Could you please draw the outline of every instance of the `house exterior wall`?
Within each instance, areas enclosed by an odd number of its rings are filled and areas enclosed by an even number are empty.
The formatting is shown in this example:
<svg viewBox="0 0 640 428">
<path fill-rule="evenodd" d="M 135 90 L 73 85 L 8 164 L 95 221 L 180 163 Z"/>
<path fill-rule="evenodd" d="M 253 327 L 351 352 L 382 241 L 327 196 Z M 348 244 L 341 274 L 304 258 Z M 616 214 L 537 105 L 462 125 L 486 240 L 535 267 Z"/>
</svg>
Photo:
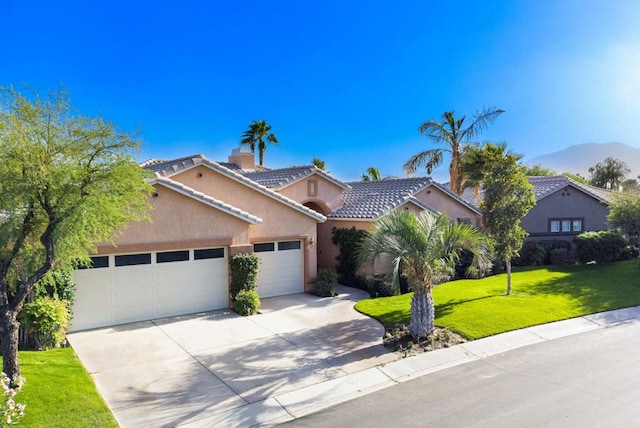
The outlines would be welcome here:
<svg viewBox="0 0 640 428">
<path fill-rule="evenodd" d="M 318 175 L 312 175 L 280 190 L 279 193 L 301 204 L 312 202 L 317 204 L 325 210 L 324 215 L 332 212 L 344 205 L 343 198 L 344 189 Z"/>
<path fill-rule="evenodd" d="M 562 239 L 570 241 L 580 232 L 550 233 L 550 219 L 582 219 L 583 226 L 582 231 L 595 231 L 608 230 L 607 216 L 609 212 L 609 207 L 572 186 L 568 187 L 540 200 L 536 204 L 522 220 L 521 225 L 530 235 L 528 239 Z"/>
<path fill-rule="evenodd" d="M 150 212 L 151 222 L 146 220 L 129 223 L 114 240 L 117 247 L 106 243 L 98 245 L 98 253 L 107 254 L 142 251 L 181 249 L 202 247 L 240 245 L 249 243 L 249 223 L 160 185 L 155 185 L 156 197 L 150 197 L 150 202 L 153 208 Z"/>
<path fill-rule="evenodd" d="M 481 216 L 443 191 L 434 186 L 429 186 L 416 194 L 415 197 L 423 203 L 434 210 L 444 214 L 452 221 L 456 221 L 459 219 L 467 219 L 474 225 L 480 227 L 481 225 Z"/>
<path fill-rule="evenodd" d="M 249 239 L 250 243 L 281 240 L 303 239 L 305 259 L 305 287 L 314 280 L 317 273 L 317 222 L 313 218 L 251 188 L 204 166 L 198 166 L 171 177 L 172 179 L 259 217 L 263 219 L 263 224 L 249 226 Z"/>
</svg>

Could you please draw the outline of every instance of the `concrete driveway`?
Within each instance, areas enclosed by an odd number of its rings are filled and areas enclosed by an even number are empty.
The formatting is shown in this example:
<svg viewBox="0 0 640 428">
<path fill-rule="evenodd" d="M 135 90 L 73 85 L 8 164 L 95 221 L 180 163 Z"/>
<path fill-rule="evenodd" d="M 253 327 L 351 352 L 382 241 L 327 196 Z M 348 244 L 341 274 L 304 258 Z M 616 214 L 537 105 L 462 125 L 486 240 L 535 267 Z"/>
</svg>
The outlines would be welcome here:
<svg viewBox="0 0 640 428">
<path fill-rule="evenodd" d="M 264 400 L 273 395 L 280 394 L 386 363 L 398 359 L 380 344 L 384 329 L 378 322 L 356 312 L 352 305 L 369 294 L 353 288 L 339 287 L 337 298 L 320 298 L 302 294 L 262 299 L 261 315 L 242 317 L 229 310 L 143 322 L 70 334 L 69 341 L 94 380 L 99 391 L 122 427 L 150 426 L 172 426 L 197 421 L 210 416 Z"/>
</svg>

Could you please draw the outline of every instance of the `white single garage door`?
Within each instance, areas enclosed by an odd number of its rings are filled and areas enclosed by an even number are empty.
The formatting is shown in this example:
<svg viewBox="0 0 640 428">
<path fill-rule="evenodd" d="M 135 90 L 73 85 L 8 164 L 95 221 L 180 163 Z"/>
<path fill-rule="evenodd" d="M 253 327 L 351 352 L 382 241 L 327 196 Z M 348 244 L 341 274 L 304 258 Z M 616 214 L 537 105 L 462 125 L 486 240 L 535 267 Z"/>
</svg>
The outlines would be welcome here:
<svg viewBox="0 0 640 428">
<path fill-rule="evenodd" d="M 199 312 L 228 307 L 228 264 L 226 248 L 208 248 L 173 251 L 99 256 L 92 258 L 94 267 L 75 271 L 73 276 L 77 286 L 71 330 L 74 331 Z"/>
<path fill-rule="evenodd" d="M 254 253 L 259 257 L 261 261 L 258 274 L 258 294 L 263 298 L 296 293 L 301 293 L 304 291 L 303 268 L 303 252 L 300 239 L 292 241 L 268 242 L 254 244 Z"/>
</svg>

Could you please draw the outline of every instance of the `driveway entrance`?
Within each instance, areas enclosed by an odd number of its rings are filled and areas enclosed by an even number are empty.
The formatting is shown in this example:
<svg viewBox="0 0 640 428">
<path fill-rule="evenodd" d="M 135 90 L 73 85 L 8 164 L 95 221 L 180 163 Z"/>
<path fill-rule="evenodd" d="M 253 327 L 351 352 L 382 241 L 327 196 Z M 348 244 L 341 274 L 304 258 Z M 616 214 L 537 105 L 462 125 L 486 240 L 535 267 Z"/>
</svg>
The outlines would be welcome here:
<svg viewBox="0 0 640 428">
<path fill-rule="evenodd" d="M 147 426 L 173 426 L 199 420 L 212 415 L 264 400 L 271 396 L 294 390 L 395 360 L 396 356 L 387 352 L 380 342 L 384 331 L 381 324 L 353 310 L 354 301 L 367 297 L 367 293 L 347 287 L 339 287 L 340 296 L 333 298 L 318 298 L 305 293 L 262 299 L 261 315 L 242 317 L 229 310 L 225 310 L 137 323 L 69 334 L 69 341 L 94 380 L 98 389 L 122 427 Z"/>
</svg>

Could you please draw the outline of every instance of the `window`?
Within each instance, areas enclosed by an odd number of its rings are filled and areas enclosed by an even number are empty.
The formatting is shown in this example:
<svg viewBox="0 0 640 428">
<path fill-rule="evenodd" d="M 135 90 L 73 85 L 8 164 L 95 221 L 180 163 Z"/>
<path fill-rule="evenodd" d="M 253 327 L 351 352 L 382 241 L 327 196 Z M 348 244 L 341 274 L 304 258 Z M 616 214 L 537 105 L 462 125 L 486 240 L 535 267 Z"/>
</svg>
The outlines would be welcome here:
<svg viewBox="0 0 640 428">
<path fill-rule="evenodd" d="M 279 251 L 288 250 L 296 250 L 301 248 L 301 244 L 300 241 L 281 241 L 283 242 L 278 242 L 278 249 Z"/>
<path fill-rule="evenodd" d="M 575 232 L 581 232 L 582 230 L 582 220 L 580 219 L 574 219 L 573 222 L 573 229 L 571 229 Z"/>
<path fill-rule="evenodd" d="M 563 233 L 568 234 L 575 233 L 579 233 L 583 231 L 584 218 L 562 218 L 560 219 L 549 219 L 549 231 L 552 233 Z"/>
<path fill-rule="evenodd" d="M 254 244 L 254 252 L 271 252 L 275 250 L 275 246 L 273 242 L 269 242 L 271 243 L 264 243 Z"/>
<path fill-rule="evenodd" d="M 109 257 L 107 256 L 92 256 L 94 257 L 90 257 L 91 261 L 91 263 L 86 266 L 79 266 L 78 269 L 99 268 L 104 268 L 109 267 Z"/>
<path fill-rule="evenodd" d="M 457 223 L 460 224 L 464 224 L 471 225 L 472 223 L 470 218 L 457 218 Z"/>
<path fill-rule="evenodd" d="M 225 254 L 224 248 L 212 248 L 210 249 L 204 249 L 194 250 L 194 260 L 198 260 L 218 258 L 223 258 Z"/>
<path fill-rule="evenodd" d="M 189 250 L 182 250 L 180 251 L 160 252 L 156 254 L 156 259 L 157 263 L 164 263 L 182 261 L 189 261 Z"/>
<path fill-rule="evenodd" d="M 115 267 L 123 266 L 127 266 L 147 264 L 151 264 L 151 253 L 144 253 L 142 254 L 137 254 L 119 255 L 115 256 Z"/>
</svg>

